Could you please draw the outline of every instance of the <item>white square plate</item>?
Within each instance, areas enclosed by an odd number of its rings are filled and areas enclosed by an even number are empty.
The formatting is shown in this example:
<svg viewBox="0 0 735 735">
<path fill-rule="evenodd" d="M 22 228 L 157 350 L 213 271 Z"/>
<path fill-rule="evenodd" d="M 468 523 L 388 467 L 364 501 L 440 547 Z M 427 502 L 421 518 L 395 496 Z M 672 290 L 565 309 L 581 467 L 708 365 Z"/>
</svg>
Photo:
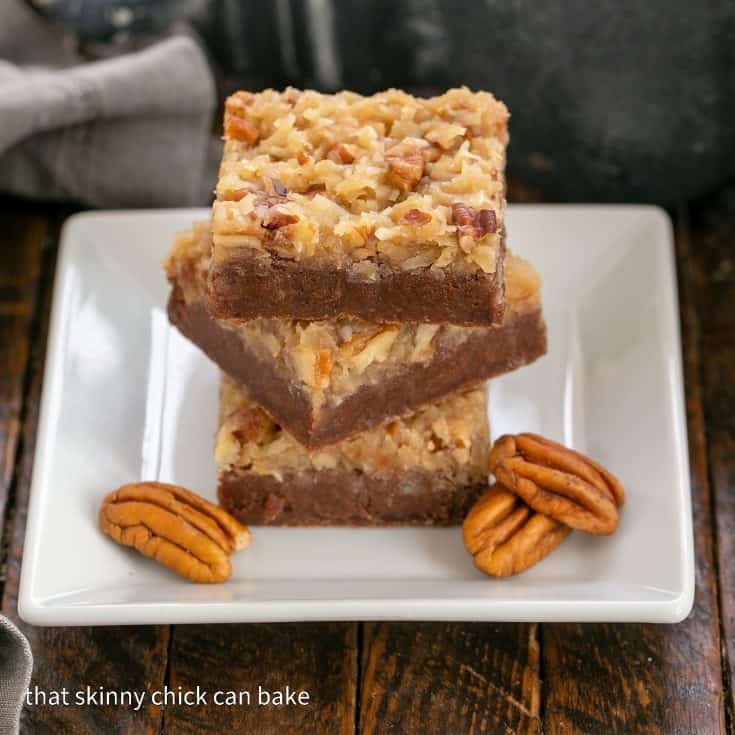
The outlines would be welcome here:
<svg viewBox="0 0 735 735">
<path fill-rule="evenodd" d="M 102 536 L 96 526 L 98 503 L 107 491 L 126 482 L 151 478 L 181 484 L 215 498 L 215 469 L 212 452 L 217 410 L 218 370 L 168 324 L 164 310 L 168 289 L 160 266 L 174 233 L 207 216 L 207 210 L 88 213 L 72 217 L 63 229 L 19 600 L 20 617 L 36 625 L 68 625 L 374 619 L 528 621 L 679 621 L 688 614 L 693 601 L 694 570 L 689 478 L 676 288 L 670 223 L 664 213 L 656 208 L 627 206 L 514 206 L 508 216 L 511 246 L 541 270 L 550 349 L 548 355 L 533 365 L 491 383 L 492 433 L 535 431 L 588 452 L 620 476 L 629 494 L 617 534 L 606 539 L 575 533 L 550 557 L 520 577 L 492 580 L 473 569 L 457 528 L 315 529 L 255 528 L 253 547 L 235 556 L 233 578 L 219 586 L 196 586 Z"/>
</svg>

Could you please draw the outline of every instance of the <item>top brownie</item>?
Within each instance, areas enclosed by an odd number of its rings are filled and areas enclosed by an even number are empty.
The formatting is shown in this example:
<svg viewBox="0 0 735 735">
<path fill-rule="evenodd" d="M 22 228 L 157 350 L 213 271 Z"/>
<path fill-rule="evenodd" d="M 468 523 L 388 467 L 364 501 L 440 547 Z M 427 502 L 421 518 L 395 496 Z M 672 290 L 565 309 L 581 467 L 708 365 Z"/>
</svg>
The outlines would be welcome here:
<svg viewBox="0 0 735 735">
<path fill-rule="evenodd" d="M 420 99 L 394 89 L 367 98 L 347 91 L 332 95 L 290 89 L 283 91 L 239 92 L 227 99 L 224 124 L 225 143 L 213 211 L 214 248 L 209 277 L 209 307 L 216 317 L 247 319 L 264 316 L 318 319 L 351 316 L 379 322 L 410 321 L 474 325 L 498 323 L 502 317 L 505 189 L 504 174 L 508 110 L 489 93 L 455 88 L 436 98 Z"/>
</svg>

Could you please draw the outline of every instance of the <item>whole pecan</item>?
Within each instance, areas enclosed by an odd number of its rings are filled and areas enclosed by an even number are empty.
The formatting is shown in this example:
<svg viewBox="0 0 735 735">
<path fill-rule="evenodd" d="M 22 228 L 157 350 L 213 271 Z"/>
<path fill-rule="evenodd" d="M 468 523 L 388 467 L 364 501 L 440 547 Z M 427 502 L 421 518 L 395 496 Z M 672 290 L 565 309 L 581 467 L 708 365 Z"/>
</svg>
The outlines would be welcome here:
<svg viewBox="0 0 735 735">
<path fill-rule="evenodd" d="M 514 492 L 533 509 L 573 528 L 597 535 L 606 535 L 615 531 L 618 521 L 618 507 L 624 503 L 625 494 L 621 484 L 615 476 L 602 466 L 585 456 L 557 443 L 534 434 L 525 433 L 517 435 L 504 435 L 497 440 L 490 453 L 490 470 L 498 481 Z"/>
<path fill-rule="evenodd" d="M 520 573 L 535 565 L 553 551 L 571 532 L 570 528 L 546 516 L 535 512 L 513 493 L 497 483 L 487 489 L 471 509 L 463 522 L 462 531 L 463 542 L 467 550 L 473 557 L 475 565 L 486 574 L 493 576 L 508 576 Z"/>
<path fill-rule="evenodd" d="M 99 526 L 103 532 L 122 545 L 129 546 L 167 566 L 182 576 L 194 582 L 216 583 L 225 581 L 231 574 L 230 554 L 235 550 L 244 548 L 252 542 L 249 530 L 223 510 L 197 495 L 181 487 L 157 482 L 141 482 L 122 486 L 105 497 L 99 510 Z"/>
</svg>

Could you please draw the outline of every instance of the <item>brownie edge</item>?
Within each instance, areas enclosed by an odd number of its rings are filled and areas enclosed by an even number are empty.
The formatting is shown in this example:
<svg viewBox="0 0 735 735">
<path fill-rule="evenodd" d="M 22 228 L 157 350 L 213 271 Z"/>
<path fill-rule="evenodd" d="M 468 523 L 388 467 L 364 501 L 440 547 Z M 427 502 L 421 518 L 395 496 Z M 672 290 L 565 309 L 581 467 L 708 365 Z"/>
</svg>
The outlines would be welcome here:
<svg viewBox="0 0 735 735">
<path fill-rule="evenodd" d="M 236 332 L 223 326 L 210 316 L 203 303 L 187 303 L 178 287 L 174 286 L 169 299 L 168 312 L 170 321 L 225 372 L 248 389 L 253 398 L 277 421 L 305 446 L 312 450 L 326 446 L 399 416 L 408 414 L 442 397 L 526 365 L 545 354 L 547 347 L 546 328 L 540 308 L 508 316 L 502 328 L 481 329 L 457 348 L 448 351 L 438 360 L 412 366 L 379 386 L 366 385 L 335 406 L 326 408 L 316 417 L 306 392 L 284 379 L 268 362 L 257 355 Z"/>
<path fill-rule="evenodd" d="M 377 475 L 336 470 L 312 470 L 287 474 L 280 480 L 271 475 L 226 471 L 219 473 L 218 498 L 221 506 L 244 523 L 251 525 L 307 526 L 314 525 L 376 526 L 397 524 L 434 525 L 444 526 L 460 524 L 471 506 L 486 487 L 485 483 L 467 487 L 458 485 L 445 477 L 423 470 Z"/>
<path fill-rule="evenodd" d="M 378 323 L 418 322 L 423 323 L 446 323 L 464 326 L 488 326 L 502 324 L 504 308 L 503 259 L 499 259 L 495 273 L 418 270 L 404 270 L 393 268 L 385 264 L 379 267 L 377 277 L 372 280 L 356 279 L 347 269 L 327 266 L 318 267 L 272 256 L 266 257 L 234 256 L 220 263 L 213 263 L 209 273 L 207 292 L 208 310 L 216 318 L 247 320 L 262 317 L 313 320 L 350 317 Z"/>
</svg>

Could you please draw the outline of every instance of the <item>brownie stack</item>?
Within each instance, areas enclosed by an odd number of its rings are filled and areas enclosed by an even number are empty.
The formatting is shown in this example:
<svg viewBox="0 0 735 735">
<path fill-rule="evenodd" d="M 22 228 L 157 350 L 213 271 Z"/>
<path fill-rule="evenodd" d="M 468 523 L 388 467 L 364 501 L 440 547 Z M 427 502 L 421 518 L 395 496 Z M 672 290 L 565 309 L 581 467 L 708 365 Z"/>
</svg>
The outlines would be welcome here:
<svg viewBox="0 0 735 735">
<path fill-rule="evenodd" d="M 346 92 L 330 95 L 288 89 L 283 92 L 238 93 L 226 100 L 225 146 L 211 219 L 178 236 L 165 267 L 173 287 L 169 302 L 169 320 L 221 367 L 223 374 L 216 452 L 220 504 L 246 523 L 371 525 L 395 523 L 458 524 L 486 483 L 488 444 L 486 380 L 532 362 L 547 350 L 538 275 L 528 263 L 506 252 L 504 170 L 508 112 L 491 94 L 458 88 L 436 98 L 418 99 L 394 89 L 369 97 Z"/>
</svg>

